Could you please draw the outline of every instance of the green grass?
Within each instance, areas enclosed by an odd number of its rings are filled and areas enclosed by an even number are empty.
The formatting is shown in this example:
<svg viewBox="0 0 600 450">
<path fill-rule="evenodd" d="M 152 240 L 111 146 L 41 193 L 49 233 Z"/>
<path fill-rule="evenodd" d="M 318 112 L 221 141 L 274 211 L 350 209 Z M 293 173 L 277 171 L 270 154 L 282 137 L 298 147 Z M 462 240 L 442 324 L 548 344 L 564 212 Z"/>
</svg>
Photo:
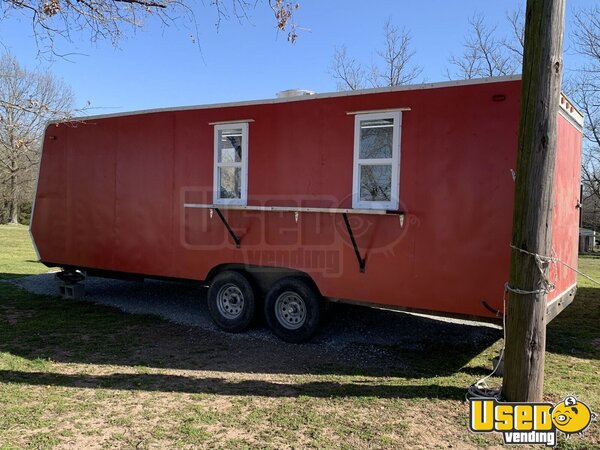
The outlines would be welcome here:
<svg viewBox="0 0 600 450">
<path fill-rule="evenodd" d="M 13 278 L 24 275 L 41 273 L 49 271 L 46 267 L 37 262 L 37 257 L 28 233 L 28 228 L 22 225 L 0 225 L 0 280 Z"/>
<path fill-rule="evenodd" d="M 474 434 L 468 431 L 468 407 L 463 400 L 467 386 L 489 372 L 490 361 L 502 346 L 498 332 L 478 343 L 457 343 L 429 336 L 418 349 L 374 346 L 367 349 L 353 348 L 320 352 L 309 346 L 297 347 L 276 343 L 241 339 L 170 324 L 154 317 L 129 314 L 89 303 L 30 294 L 7 282 L 0 282 L 0 450 L 61 447 L 130 448 L 221 448 L 248 449 L 263 448 L 334 449 L 483 447 L 500 444 L 499 436 Z M 576 300 L 548 326 L 545 395 L 548 401 L 556 401 L 568 394 L 576 394 L 598 413 L 600 407 L 600 287 L 582 278 Z M 36 263 L 26 227 L 0 226 L 0 275 L 3 279 L 44 272 L 46 268 Z M 561 441 L 560 449 L 588 449 L 600 447 L 600 427 L 595 423 L 583 436 Z M 375 366 L 347 363 L 346 351 L 389 355 L 380 358 Z M 600 279 L 600 258 L 581 258 L 580 269 Z M 269 360 L 294 352 L 290 365 L 270 365 Z M 307 362 L 301 355 L 315 353 Z M 489 383 L 501 383 L 495 377 Z"/>
</svg>

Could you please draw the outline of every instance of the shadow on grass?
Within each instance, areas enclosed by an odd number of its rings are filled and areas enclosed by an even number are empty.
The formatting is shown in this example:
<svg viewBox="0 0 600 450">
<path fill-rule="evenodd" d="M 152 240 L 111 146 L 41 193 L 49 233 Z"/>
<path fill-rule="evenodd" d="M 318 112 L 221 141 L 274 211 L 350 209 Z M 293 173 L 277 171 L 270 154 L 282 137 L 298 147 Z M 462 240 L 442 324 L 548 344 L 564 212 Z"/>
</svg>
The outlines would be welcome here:
<svg viewBox="0 0 600 450">
<path fill-rule="evenodd" d="M 116 374 L 100 376 L 77 374 L 56 374 L 44 372 L 27 372 L 0 370 L 0 382 L 45 386 L 55 386 L 81 388 L 131 390 L 201 394 L 215 394 L 233 396 L 290 397 L 306 396 L 315 397 L 367 397 L 390 398 L 415 398 L 464 399 L 465 388 L 432 384 L 415 385 L 371 384 L 353 382 L 348 383 L 328 381 L 277 383 L 264 380 L 243 380 L 235 381 L 212 377 L 193 377 L 164 374 Z"/>
<path fill-rule="evenodd" d="M 554 353 L 592 359 L 600 359 L 600 288 L 583 287 L 578 289 L 574 302 L 547 326 L 547 351 Z"/>
<path fill-rule="evenodd" d="M 429 318 L 346 305 L 335 305 L 320 334 L 313 342 L 301 345 L 287 344 L 274 338 L 261 326 L 243 335 L 231 335 L 209 328 L 171 323 L 154 316 L 124 313 L 117 309 L 84 301 L 67 301 L 56 297 L 31 294 L 9 283 L 0 283 L 0 353 L 8 353 L 14 360 L 0 371 L 0 382 L 42 385 L 199 393 L 218 393 L 226 395 L 293 396 L 368 396 L 398 398 L 464 398 L 464 387 L 441 386 L 434 383 L 414 384 L 404 379 L 401 385 L 393 385 L 389 377 L 424 378 L 466 373 L 462 367 L 501 337 L 499 330 L 483 326 L 471 326 L 434 320 Z M 333 381 L 277 383 L 260 380 L 231 381 L 219 378 L 164 374 L 67 375 L 40 371 L 46 360 L 63 363 L 137 367 L 141 373 L 148 368 L 209 371 L 244 374 L 258 373 L 271 374 L 387 377 L 381 383 L 367 382 L 354 378 L 344 382 Z M 195 301 L 177 306 L 188 308 L 191 316 L 208 314 L 202 300 L 205 291 L 195 286 L 179 286 Z M 155 286 L 129 282 L 116 295 L 141 291 L 140 302 L 160 300 L 147 300 L 143 297 L 156 292 Z M 168 302 L 170 298 L 161 296 L 160 301 Z"/>
</svg>

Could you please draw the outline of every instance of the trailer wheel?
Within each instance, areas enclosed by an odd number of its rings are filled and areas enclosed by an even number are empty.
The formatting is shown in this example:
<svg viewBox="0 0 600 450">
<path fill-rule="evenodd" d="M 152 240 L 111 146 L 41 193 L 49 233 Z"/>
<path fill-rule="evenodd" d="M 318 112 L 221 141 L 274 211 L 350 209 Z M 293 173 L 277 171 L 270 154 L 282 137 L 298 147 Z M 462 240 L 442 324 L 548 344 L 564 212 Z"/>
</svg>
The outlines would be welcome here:
<svg viewBox="0 0 600 450">
<path fill-rule="evenodd" d="M 209 289 L 208 296 L 208 308 L 213 321 L 224 331 L 236 333 L 245 330 L 253 319 L 255 311 L 255 297 L 253 287 L 246 277 L 240 272 L 229 270 L 221 273 L 215 277 Z"/>
<path fill-rule="evenodd" d="M 286 277 L 276 282 L 268 292 L 265 302 L 265 314 L 269 327 L 278 338 L 291 343 L 299 343 L 307 341 L 314 335 L 319 325 L 321 304 L 320 295 L 310 283 L 300 278 L 294 277 Z"/>
</svg>

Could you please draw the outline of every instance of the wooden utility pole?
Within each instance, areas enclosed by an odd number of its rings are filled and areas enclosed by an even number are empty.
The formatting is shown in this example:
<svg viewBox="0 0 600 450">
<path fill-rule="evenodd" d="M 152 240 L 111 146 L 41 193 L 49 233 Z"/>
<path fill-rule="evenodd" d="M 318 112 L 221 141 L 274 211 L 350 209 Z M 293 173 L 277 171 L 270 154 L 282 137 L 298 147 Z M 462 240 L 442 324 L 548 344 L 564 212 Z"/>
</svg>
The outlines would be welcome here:
<svg viewBox="0 0 600 450">
<path fill-rule="evenodd" d="M 565 0 L 527 0 L 522 84 L 519 141 L 516 170 L 515 202 L 513 220 L 512 248 L 507 311 L 504 374 L 502 394 L 506 401 L 542 401 L 546 336 L 546 300 L 545 277 L 538 268 L 539 263 L 547 274 L 548 260 L 536 261 L 536 257 L 520 250 L 539 255 L 552 255 L 552 217 L 554 197 L 554 181 L 556 154 L 556 133 L 563 60 L 562 55 L 564 24 Z"/>
</svg>

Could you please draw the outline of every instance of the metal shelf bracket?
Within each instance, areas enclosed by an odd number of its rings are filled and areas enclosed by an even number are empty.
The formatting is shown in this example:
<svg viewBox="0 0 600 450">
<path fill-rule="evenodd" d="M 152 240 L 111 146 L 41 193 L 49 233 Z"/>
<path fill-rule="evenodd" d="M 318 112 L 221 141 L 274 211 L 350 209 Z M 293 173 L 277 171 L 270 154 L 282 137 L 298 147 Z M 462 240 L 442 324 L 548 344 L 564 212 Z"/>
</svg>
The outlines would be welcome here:
<svg viewBox="0 0 600 450">
<path fill-rule="evenodd" d="M 240 239 L 235 233 L 223 215 L 219 208 L 214 208 L 214 209 L 222 222 L 225 226 L 233 240 L 234 240 L 236 247 L 236 248 L 240 248 L 241 241 Z"/>
<path fill-rule="evenodd" d="M 358 248 L 351 226 L 348 218 L 347 213 L 343 213 L 343 218 L 349 235 L 353 246 L 354 250 L 359 266 L 360 272 L 365 273 L 366 259 L 362 257 Z"/>
</svg>

